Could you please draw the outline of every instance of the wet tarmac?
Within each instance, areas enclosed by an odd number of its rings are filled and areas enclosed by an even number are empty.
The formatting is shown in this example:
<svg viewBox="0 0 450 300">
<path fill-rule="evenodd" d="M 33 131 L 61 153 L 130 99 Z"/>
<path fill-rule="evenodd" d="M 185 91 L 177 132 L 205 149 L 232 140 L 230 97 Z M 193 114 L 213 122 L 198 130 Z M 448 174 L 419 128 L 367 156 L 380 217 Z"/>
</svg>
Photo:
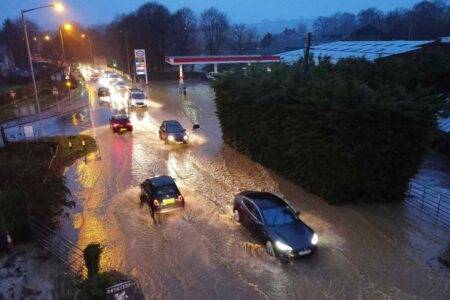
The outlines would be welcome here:
<svg viewBox="0 0 450 300">
<path fill-rule="evenodd" d="M 122 95 L 113 92 L 111 103 L 100 103 L 96 96 L 96 85 L 88 86 L 89 103 L 88 116 L 77 126 L 71 118 L 61 119 L 58 124 L 64 128 L 79 127 L 81 132 L 94 135 L 99 147 L 99 153 L 80 161 L 66 171 L 67 181 L 78 203 L 72 214 L 61 230 L 82 248 L 92 242 L 101 242 L 105 247 L 101 269 L 117 269 L 138 279 L 148 299 L 322 299 L 327 298 L 356 299 L 450 299 L 450 273 L 435 261 L 450 240 L 450 233 L 419 220 L 401 205 L 383 206 L 334 207 L 317 197 L 306 192 L 225 145 L 222 140 L 220 126 L 216 117 L 212 91 L 207 82 L 187 81 L 187 96 L 179 95 L 177 82 L 153 82 L 150 91 L 151 106 L 147 109 L 129 110 Z M 290 262 L 282 262 L 268 256 L 244 229 L 232 220 L 231 206 L 233 197 L 237 192 L 248 189 L 274 192 L 284 197 L 300 210 L 302 219 L 319 234 L 319 249 L 314 255 Z M 161 228 L 154 225 L 147 206 L 141 206 L 139 198 L 139 185 L 145 178 L 165 174 L 173 176 L 186 200 L 186 211 L 164 216 Z M 158 128 L 163 119 L 177 119 L 187 128 L 192 142 L 188 145 L 165 145 L 158 137 Z M 134 129 L 132 134 L 112 134 L 107 120 L 112 112 L 121 110 L 129 113 Z M 200 124 L 201 130 L 191 130 L 194 123 Z"/>
</svg>

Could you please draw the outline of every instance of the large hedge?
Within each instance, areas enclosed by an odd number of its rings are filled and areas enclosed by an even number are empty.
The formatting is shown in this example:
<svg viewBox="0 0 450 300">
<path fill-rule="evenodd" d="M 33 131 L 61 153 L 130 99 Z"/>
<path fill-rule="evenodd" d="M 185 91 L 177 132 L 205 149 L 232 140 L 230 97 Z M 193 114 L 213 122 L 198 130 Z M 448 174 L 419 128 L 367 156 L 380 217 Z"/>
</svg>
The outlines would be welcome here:
<svg viewBox="0 0 450 300">
<path fill-rule="evenodd" d="M 436 126 L 435 117 L 436 111 L 442 108 L 443 100 L 433 95 L 433 87 L 410 87 L 405 84 L 407 75 L 400 70 L 392 72 L 388 61 L 373 63 L 358 59 L 347 59 L 332 65 L 328 59 L 321 59 L 318 64 L 310 64 L 308 74 L 303 74 L 303 60 L 292 66 L 282 65 L 272 67 L 272 71 L 268 72 L 262 68 L 254 67 L 247 71 L 237 70 L 226 74 L 215 82 L 217 112 L 222 128 L 224 141 L 246 155 L 292 180 L 308 190 L 321 196 L 331 203 L 360 202 L 391 202 L 403 199 L 409 179 L 414 175 L 429 144 L 432 133 Z M 392 65 L 406 64 L 406 62 L 396 60 Z"/>
</svg>

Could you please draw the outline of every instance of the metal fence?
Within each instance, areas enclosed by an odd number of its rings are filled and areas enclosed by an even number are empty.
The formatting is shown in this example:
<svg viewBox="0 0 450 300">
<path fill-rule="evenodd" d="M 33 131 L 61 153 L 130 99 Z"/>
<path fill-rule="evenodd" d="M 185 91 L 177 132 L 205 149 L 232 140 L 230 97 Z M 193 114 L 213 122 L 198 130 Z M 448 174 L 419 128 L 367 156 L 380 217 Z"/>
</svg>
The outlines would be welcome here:
<svg viewBox="0 0 450 300">
<path fill-rule="evenodd" d="M 59 260 L 66 265 L 72 274 L 78 277 L 85 278 L 87 275 L 87 270 L 84 263 L 83 255 L 83 251 L 74 244 L 35 218 L 30 216 L 29 220 L 31 232 L 34 240 L 41 246 L 52 254 Z"/>
<path fill-rule="evenodd" d="M 450 194 L 443 193 L 416 182 L 411 181 L 408 188 L 408 193 L 406 197 L 405 202 L 408 206 L 412 207 L 418 211 L 422 215 L 427 219 L 433 221 L 442 225 L 446 227 L 450 227 Z"/>
</svg>

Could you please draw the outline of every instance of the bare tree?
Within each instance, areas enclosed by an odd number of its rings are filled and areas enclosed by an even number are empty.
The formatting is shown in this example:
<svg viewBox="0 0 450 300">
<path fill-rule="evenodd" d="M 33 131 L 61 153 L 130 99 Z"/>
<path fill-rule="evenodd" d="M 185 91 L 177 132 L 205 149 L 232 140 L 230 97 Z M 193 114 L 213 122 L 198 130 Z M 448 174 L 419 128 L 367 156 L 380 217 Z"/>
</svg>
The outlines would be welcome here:
<svg viewBox="0 0 450 300">
<path fill-rule="evenodd" d="M 211 7 L 203 12 L 201 15 L 200 26 L 203 36 L 205 44 L 205 48 L 208 53 L 212 55 L 220 53 L 223 49 L 226 41 L 229 28 L 229 23 L 228 19 L 226 15 L 215 8 Z"/>
<path fill-rule="evenodd" d="M 257 35 L 254 29 L 248 27 L 244 24 L 236 24 L 231 27 L 230 34 L 230 40 L 231 48 L 236 52 L 240 54 L 247 50 L 254 50 L 257 46 L 257 41 L 256 37 Z"/>
<path fill-rule="evenodd" d="M 171 18 L 172 22 L 171 28 L 172 46 L 171 52 L 182 55 L 187 55 L 192 54 L 196 52 L 198 47 L 197 44 L 197 19 L 193 11 L 189 8 L 184 7 L 178 10 L 173 14 Z"/>
<path fill-rule="evenodd" d="M 305 37 L 308 32 L 308 28 L 305 22 L 304 21 L 300 21 L 297 25 L 296 31 L 299 36 L 301 37 Z"/>
</svg>

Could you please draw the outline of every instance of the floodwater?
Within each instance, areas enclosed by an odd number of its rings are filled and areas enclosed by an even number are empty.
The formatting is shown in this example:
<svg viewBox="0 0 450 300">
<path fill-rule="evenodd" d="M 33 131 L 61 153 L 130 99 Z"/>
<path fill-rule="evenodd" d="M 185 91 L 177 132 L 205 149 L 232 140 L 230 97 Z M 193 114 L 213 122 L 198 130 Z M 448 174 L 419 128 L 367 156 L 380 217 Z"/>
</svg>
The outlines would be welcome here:
<svg viewBox="0 0 450 300">
<path fill-rule="evenodd" d="M 110 103 L 98 103 L 95 84 L 89 87 L 89 126 L 83 125 L 82 132 L 95 136 L 100 152 L 81 161 L 66 171 L 67 179 L 78 204 L 61 230 L 81 248 L 92 242 L 101 242 L 105 247 L 101 263 L 103 270 L 117 269 L 138 279 L 148 299 L 319 299 L 330 298 L 351 299 L 410 298 L 450 299 L 450 273 L 435 261 L 450 240 L 449 232 L 421 221 L 400 205 L 387 206 L 341 207 L 330 206 L 323 200 L 306 192 L 225 145 L 222 140 L 220 126 L 216 117 L 212 90 L 206 82 L 187 81 L 187 96 L 178 94 L 178 83 L 174 82 L 152 83 L 150 90 L 151 105 L 148 109 L 128 111 L 135 130 L 130 134 L 112 134 L 107 121 L 113 110 L 127 110 L 125 98 L 114 92 Z M 233 196 L 240 191 L 249 189 L 269 191 L 283 196 L 302 212 L 301 218 L 319 234 L 319 249 L 314 255 L 290 262 L 282 262 L 268 256 L 264 251 L 241 226 L 233 222 L 231 210 Z M 163 217 L 161 228 L 154 225 L 147 206 L 141 206 L 139 198 L 139 185 L 145 178 L 165 174 L 173 176 L 186 200 L 186 210 Z M 191 140 L 190 145 L 165 145 L 158 137 L 158 127 L 163 119 L 178 119 L 188 130 Z M 201 130 L 192 131 L 193 122 L 200 124 Z M 66 119 L 72 126 L 74 120 Z"/>
</svg>

